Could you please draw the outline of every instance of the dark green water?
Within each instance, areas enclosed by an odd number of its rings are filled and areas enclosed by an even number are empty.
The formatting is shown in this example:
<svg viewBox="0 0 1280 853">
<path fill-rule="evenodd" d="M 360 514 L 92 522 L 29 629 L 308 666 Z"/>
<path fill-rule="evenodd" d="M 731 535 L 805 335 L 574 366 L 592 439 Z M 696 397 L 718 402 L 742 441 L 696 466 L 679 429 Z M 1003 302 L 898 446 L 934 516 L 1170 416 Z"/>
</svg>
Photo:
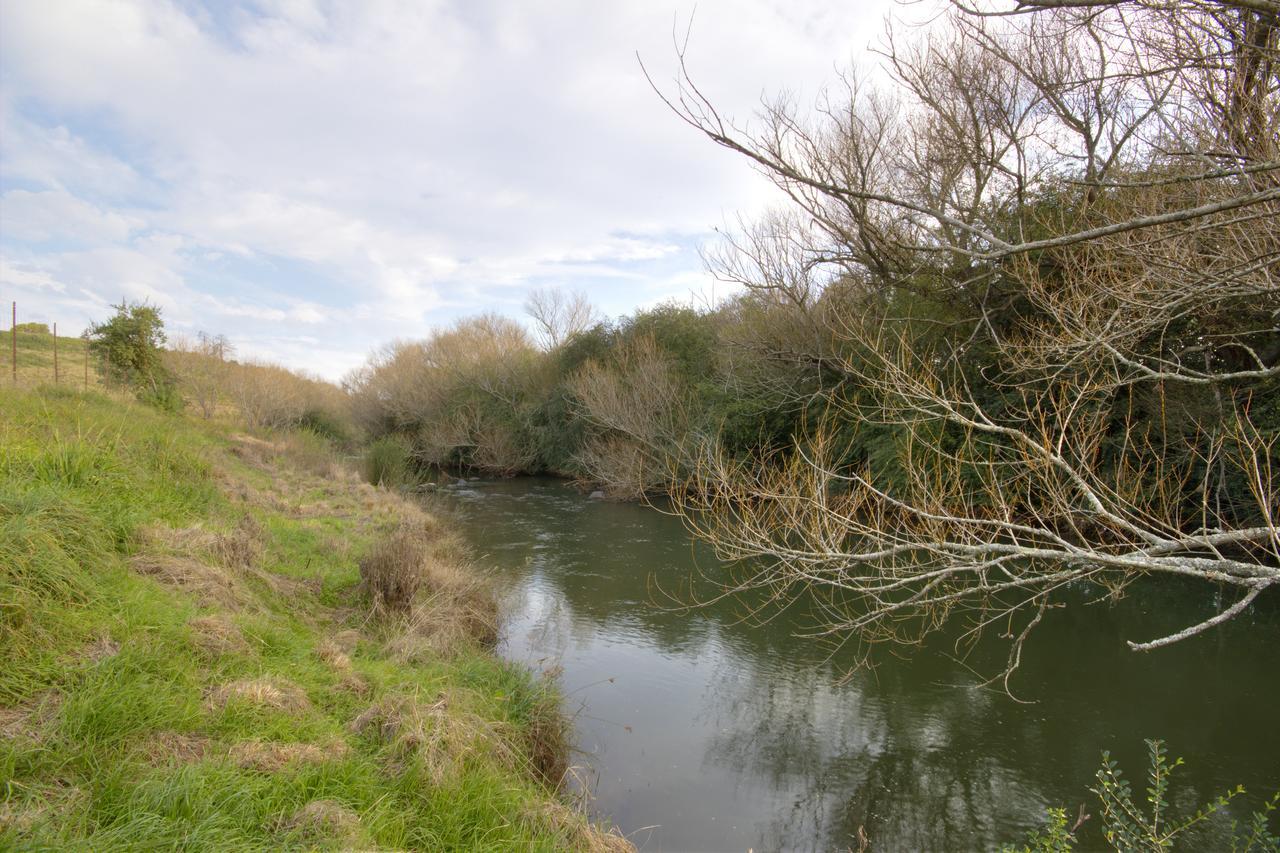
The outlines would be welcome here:
<svg viewBox="0 0 1280 853">
<path fill-rule="evenodd" d="M 576 717 L 577 763 L 587 768 L 596 812 L 613 820 L 643 851 L 856 850 L 856 829 L 864 825 L 876 851 L 989 850 L 1040 824 L 1046 805 L 1096 805 L 1089 791 L 1102 749 L 1110 749 L 1142 792 L 1146 737 L 1162 737 L 1188 764 L 1175 775 L 1175 804 L 1187 808 L 1238 782 L 1249 788 L 1231 812 L 1181 849 L 1222 850 L 1231 817 L 1240 819 L 1280 785 L 1280 613 L 1272 600 L 1236 622 L 1187 643 L 1143 656 L 1127 651 L 1124 639 L 1149 639 L 1210 615 L 1202 591 L 1160 589 L 1158 597 L 1132 595 L 1119 605 L 1051 610 L 1026 648 L 1014 691 L 1035 704 L 1018 704 L 947 655 L 949 644 L 848 677 L 849 658 L 793 636 L 806 622 L 797 609 L 764 626 L 743 622 L 741 608 L 727 602 L 687 613 L 668 609 L 657 588 L 676 588 L 698 568 L 714 574 L 718 567 L 706 551 L 694 545 L 676 520 L 640 506 L 592 501 L 555 479 L 519 479 L 444 490 L 474 548 L 510 582 L 503 654 L 537 666 L 562 665 L 561 683 Z M 1005 649 L 995 639 L 969 657 L 967 664 L 989 673 Z M 1098 849 L 1098 818 L 1082 834 L 1082 849 Z"/>
</svg>

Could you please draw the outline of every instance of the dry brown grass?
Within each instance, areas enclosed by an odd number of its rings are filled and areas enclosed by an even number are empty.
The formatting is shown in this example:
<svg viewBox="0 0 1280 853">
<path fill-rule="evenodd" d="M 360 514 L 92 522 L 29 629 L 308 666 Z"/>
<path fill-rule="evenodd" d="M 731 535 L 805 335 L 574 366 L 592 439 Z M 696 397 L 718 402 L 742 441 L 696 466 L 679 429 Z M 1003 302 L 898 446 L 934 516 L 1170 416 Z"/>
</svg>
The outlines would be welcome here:
<svg viewBox="0 0 1280 853">
<path fill-rule="evenodd" d="M 335 642 L 331 639 L 326 639 L 317 644 L 315 651 L 317 657 L 334 669 L 340 672 L 351 672 L 351 660 L 348 654 Z"/>
<path fill-rule="evenodd" d="M 386 537 L 377 542 L 369 552 L 359 563 L 360 577 L 376 612 L 380 614 L 408 612 L 424 580 L 427 540 L 421 528 L 417 525 L 402 523 Z"/>
<path fill-rule="evenodd" d="M 522 818 L 528 825 L 542 829 L 555 837 L 559 844 L 560 849 L 578 851 L 582 853 L 634 853 L 636 847 L 615 829 L 605 830 L 595 826 L 579 811 L 553 799 L 548 799 L 525 813 Z"/>
<path fill-rule="evenodd" d="M 243 433 L 237 433 L 230 436 L 232 443 L 231 452 L 236 456 L 246 461 L 261 467 L 274 464 L 280 452 L 280 447 L 276 443 L 251 435 Z"/>
<path fill-rule="evenodd" d="M 491 648 L 497 641 L 499 617 L 496 601 L 488 581 L 478 570 L 431 558 L 422 563 L 419 598 L 398 622 L 388 625 L 389 638 L 385 649 L 398 660 L 412 662 L 431 656 L 448 656 L 468 647 Z"/>
<path fill-rule="evenodd" d="M 266 773 L 276 773 L 292 766 L 321 764 L 339 760 L 350 754 L 350 747 L 342 741 L 334 741 L 323 746 L 307 743 L 292 743 L 272 742 L 253 740 L 232 745 L 228 753 L 229 758 L 240 768 Z"/>
<path fill-rule="evenodd" d="M 311 706 L 304 691 L 296 685 L 280 680 L 263 678 L 231 682 L 220 686 L 210 692 L 208 702 L 211 708 L 220 709 L 236 703 L 246 704 L 259 708 L 276 710 L 292 714 L 302 713 Z"/>
<path fill-rule="evenodd" d="M 360 482 L 359 474 L 339 458 L 330 444 L 307 433 L 285 432 L 275 436 L 270 440 L 245 434 L 236 434 L 230 437 L 233 442 L 232 453 L 243 460 L 260 468 L 286 469 L 307 474 L 325 480 L 350 485 Z"/>
<path fill-rule="evenodd" d="M 137 754 L 152 766 L 192 763 L 203 759 L 210 749 L 211 741 L 206 736 L 174 732 L 160 732 L 151 736 L 138 747 Z"/>
<path fill-rule="evenodd" d="M 343 674 L 333 688 L 338 691 L 361 697 L 365 696 L 370 692 L 372 688 L 368 680 L 358 673 L 352 671 Z"/>
<path fill-rule="evenodd" d="M 523 732 L 525 746 L 530 760 L 530 768 L 537 779 L 552 790 L 561 790 L 569 773 L 570 739 L 571 735 L 570 722 L 561 710 L 553 692 L 543 693 L 533 708 L 528 726 Z"/>
<path fill-rule="evenodd" d="M 360 827 L 359 816 L 352 810 L 334 800 L 326 799 L 319 799 L 311 801 L 287 818 L 280 821 L 277 826 L 278 831 L 300 834 L 311 843 L 335 839 L 350 844 L 358 839 Z"/>
<path fill-rule="evenodd" d="M 148 554 L 135 556 L 130 561 L 131 567 L 139 573 L 152 578 L 164 584 L 194 595 L 204 604 L 235 608 L 247 603 L 248 597 L 241 583 L 224 569 L 187 557 Z"/>
<path fill-rule="evenodd" d="M 144 540 L 154 548 L 183 556 L 200 555 L 217 564 L 230 569 L 247 570 L 257 566 L 263 554 L 264 531 L 258 521 L 250 515 L 245 515 L 237 523 L 236 527 L 229 531 L 211 531 L 199 524 L 183 528 L 156 526 L 145 528 L 142 532 Z"/>
<path fill-rule="evenodd" d="M 419 762 L 426 773 L 436 783 L 455 777 L 467 760 L 487 759 L 502 767 L 513 769 L 520 765 L 520 756 L 499 726 L 457 706 L 448 696 L 442 694 L 434 702 L 426 703 L 413 696 L 394 696 L 384 697 L 359 715 L 350 725 L 350 730 L 357 735 L 371 735 L 388 750 L 394 763 L 400 765 L 412 761 Z"/>
<path fill-rule="evenodd" d="M 239 627 L 226 616 L 217 614 L 194 618 L 187 624 L 191 630 L 193 643 L 207 656 L 216 657 L 227 654 L 248 653 L 250 648 Z"/>
<path fill-rule="evenodd" d="M 245 607 L 251 599 L 241 578 L 245 573 L 255 571 L 263 553 L 263 530 L 256 520 L 246 514 L 231 531 L 210 531 L 199 525 L 182 528 L 155 526 L 144 529 L 140 535 L 150 551 L 133 557 L 130 562 L 134 570 L 166 584 L 195 595 L 203 603 L 232 609 Z"/>
</svg>

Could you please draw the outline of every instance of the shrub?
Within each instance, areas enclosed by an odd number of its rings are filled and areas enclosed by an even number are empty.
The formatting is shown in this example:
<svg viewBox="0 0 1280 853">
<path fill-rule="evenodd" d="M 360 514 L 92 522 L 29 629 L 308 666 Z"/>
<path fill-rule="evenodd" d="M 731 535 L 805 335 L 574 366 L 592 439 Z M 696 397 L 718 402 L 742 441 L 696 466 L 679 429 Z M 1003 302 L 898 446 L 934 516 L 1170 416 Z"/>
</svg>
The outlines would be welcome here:
<svg viewBox="0 0 1280 853">
<path fill-rule="evenodd" d="M 171 378 L 162 360 L 161 347 L 166 339 L 160 308 L 143 303 L 121 302 L 116 308 L 116 314 L 105 322 L 92 324 L 85 334 L 91 352 L 106 362 L 111 380 L 132 386 L 141 392 L 170 384 Z"/>
<path fill-rule="evenodd" d="M 297 424 L 298 428 L 306 430 L 325 438 L 337 444 L 344 445 L 350 443 L 351 437 L 345 424 L 333 413 L 322 408 L 313 406 L 306 409 L 302 414 Z"/>
<path fill-rule="evenodd" d="M 167 377 L 157 377 L 155 382 L 149 386 L 140 388 L 136 394 L 139 401 L 166 412 L 175 413 L 182 411 L 185 406 L 185 400 L 181 395 L 176 384 Z"/>
<path fill-rule="evenodd" d="M 411 480 L 411 464 L 410 451 L 407 443 L 401 436 L 389 435 L 378 439 L 370 444 L 366 452 L 365 461 L 365 472 L 367 481 L 375 485 L 397 487 L 409 484 Z"/>
</svg>

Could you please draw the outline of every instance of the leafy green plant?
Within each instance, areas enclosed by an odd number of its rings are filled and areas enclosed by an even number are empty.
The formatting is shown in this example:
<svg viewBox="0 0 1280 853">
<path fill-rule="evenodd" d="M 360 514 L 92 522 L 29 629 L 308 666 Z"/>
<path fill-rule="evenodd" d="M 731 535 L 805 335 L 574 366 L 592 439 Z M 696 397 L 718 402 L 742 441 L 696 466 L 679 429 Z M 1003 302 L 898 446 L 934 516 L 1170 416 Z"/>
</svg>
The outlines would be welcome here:
<svg viewBox="0 0 1280 853">
<path fill-rule="evenodd" d="M 372 484 L 393 487 L 403 486 L 409 483 L 411 471 L 409 448 L 404 440 L 394 434 L 377 439 L 368 446 L 365 458 L 365 471 L 367 480 Z"/>
<path fill-rule="evenodd" d="M 297 427 L 325 438 L 337 444 L 348 444 L 351 440 L 351 436 L 347 427 L 338 416 L 331 412 L 319 407 L 310 407 L 303 412 L 298 422 Z"/>
<path fill-rule="evenodd" d="M 1135 800 L 1131 783 L 1105 750 L 1102 755 L 1102 765 L 1096 774 L 1097 785 L 1089 789 L 1100 799 L 1103 836 L 1115 851 L 1148 851 L 1152 853 L 1173 849 L 1177 838 L 1223 809 L 1236 797 L 1246 792 L 1239 784 L 1200 806 L 1189 816 L 1175 817 L 1170 801 L 1170 784 L 1174 771 L 1184 763 L 1182 758 L 1169 759 L 1164 743 L 1157 739 L 1145 740 L 1149 754 L 1148 784 L 1145 790 L 1145 806 Z M 1089 817 L 1082 809 L 1074 826 L 1068 828 L 1066 812 L 1060 808 L 1049 808 L 1047 826 L 1030 834 L 1021 846 L 1005 846 L 1002 853 L 1064 853 L 1075 849 L 1075 833 Z M 1270 814 L 1280 806 L 1279 791 L 1254 814 L 1242 835 L 1233 822 L 1230 850 L 1234 853 L 1251 853 L 1255 851 L 1280 851 L 1280 837 L 1272 833 L 1269 826 Z"/>
<path fill-rule="evenodd" d="M 105 322 L 92 324 L 85 334 L 90 352 L 101 359 L 109 381 L 133 387 L 140 400 L 167 411 L 179 411 L 183 405 L 173 377 L 163 362 L 162 347 L 166 339 L 160 308 L 148 304 L 123 301 L 115 307 L 117 313 Z"/>
</svg>

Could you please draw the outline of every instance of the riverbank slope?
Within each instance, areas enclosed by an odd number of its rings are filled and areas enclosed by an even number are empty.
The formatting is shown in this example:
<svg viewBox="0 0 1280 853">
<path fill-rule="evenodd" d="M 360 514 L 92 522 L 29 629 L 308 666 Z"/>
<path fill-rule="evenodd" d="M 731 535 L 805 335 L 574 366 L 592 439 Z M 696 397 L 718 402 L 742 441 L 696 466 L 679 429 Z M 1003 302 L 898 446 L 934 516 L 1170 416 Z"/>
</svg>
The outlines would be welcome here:
<svg viewBox="0 0 1280 853">
<path fill-rule="evenodd" d="M 533 675 L 493 656 L 486 646 L 496 627 L 492 596 L 467 562 L 465 548 L 418 505 L 359 481 L 322 440 L 304 433 L 251 437 L 226 424 L 199 422 L 95 394 L 48 389 L 0 391 L 0 745 L 0 848 L 182 847 L 217 849 L 348 848 L 591 850 L 631 849 L 624 840 L 595 828 L 558 798 L 565 730 L 555 693 Z M 372 593 L 366 579 L 387 565 L 413 568 Z"/>
</svg>

